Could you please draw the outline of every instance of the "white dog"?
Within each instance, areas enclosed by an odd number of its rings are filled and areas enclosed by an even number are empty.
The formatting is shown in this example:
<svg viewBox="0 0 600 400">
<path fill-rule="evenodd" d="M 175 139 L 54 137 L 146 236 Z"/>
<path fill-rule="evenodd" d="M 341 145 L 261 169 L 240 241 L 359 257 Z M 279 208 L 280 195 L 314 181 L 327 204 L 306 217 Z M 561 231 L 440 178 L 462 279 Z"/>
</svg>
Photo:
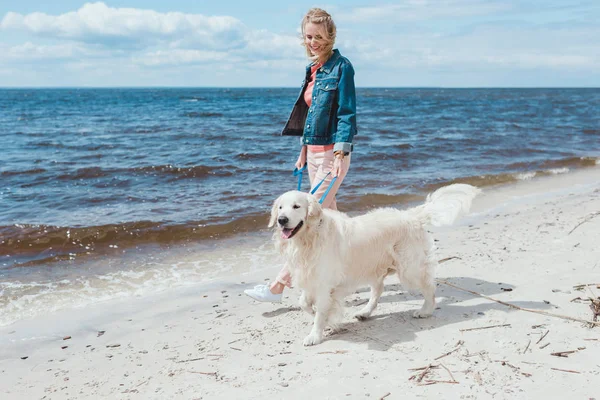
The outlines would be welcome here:
<svg viewBox="0 0 600 400">
<path fill-rule="evenodd" d="M 427 197 L 425 204 L 408 210 L 383 208 L 352 218 L 340 212 L 322 208 L 314 196 L 298 191 L 291 191 L 283 194 L 273 204 L 269 227 L 276 225 L 274 237 L 276 247 L 283 256 L 292 276 L 292 282 L 303 290 L 300 300 L 301 309 L 315 315 L 313 328 L 304 341 L 305 346 L 315 345 L 323 341 L 323 330 L 328 326 L 334 327 L 343 310 L 342 305 L 345 296 L 355 291 L 358 286 L 369 285 L 371 289 L 371 296 L 367 305 L 354 316 L 360 320 L 368 318 L 376 307 L 384 288 L 384 278 L 395 272 L 403 285 L 409 289 L 420 289 L 425 299 L 422 308 L 414 313 L 415 317 L 422 318 L 430 316 L 435 308 L 435 281 L 434 272 L 437 261 L 434 255 L 433 241 L 425 228 L 428 224 L 436 226 L 450 225 L 462 214 L 468 212 L 473 198 L 480 192 L 479 188 L 464 184 L 454 184 L 439 189 Z"/>
</svg>

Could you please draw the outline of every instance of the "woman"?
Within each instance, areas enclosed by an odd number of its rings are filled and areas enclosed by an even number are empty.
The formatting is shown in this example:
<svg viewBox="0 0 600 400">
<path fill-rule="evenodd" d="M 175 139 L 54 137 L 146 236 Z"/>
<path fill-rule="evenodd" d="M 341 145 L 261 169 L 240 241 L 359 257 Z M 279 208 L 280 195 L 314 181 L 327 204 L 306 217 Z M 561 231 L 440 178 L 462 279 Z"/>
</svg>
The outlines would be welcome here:
<svg viewBox="0 0 600 400">
<path fill-rule="evenodd" d="M 312 8 L 304 17 L 301 24 L 303 44 L 312 63 L 308 65 L 300 94 L 282 133 L 287 136 L 301 136 L 301 150 L 295 165 L 299 170 L 307 163 L 311 187 L 324 180 L 314 195 L 320 200 L 333 178 L 338 177 L 322 204 L 324 208 L 337 209 L 335 196 L 349 169 L 353 138 L 356 133 L 356 100 L 354 80 L 354 70 L 349 60 L 342 56 L 338 50 L 333 48 L 336 36 L 336 27 L 330 15 L 322 9 Z M 281 302 L 282 294 L 285 287 L 291 287 L 291 276 L 285 267 L 270 285 L 259 285 L 244 292 L 258 301 Z"/>
</svg>

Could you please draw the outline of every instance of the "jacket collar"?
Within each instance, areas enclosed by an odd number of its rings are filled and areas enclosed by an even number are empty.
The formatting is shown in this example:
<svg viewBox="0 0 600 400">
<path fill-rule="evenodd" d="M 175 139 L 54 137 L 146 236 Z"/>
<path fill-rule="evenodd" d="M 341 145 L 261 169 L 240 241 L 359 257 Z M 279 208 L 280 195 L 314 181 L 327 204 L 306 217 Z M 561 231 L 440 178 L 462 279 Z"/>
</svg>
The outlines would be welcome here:
<svg viewBox="0 0 600 400">
<path fill-rule="evenodd" d="M 321 68 L 326 74 L 330 73 L 333 67 L 341 56 L 341 55 L 339 51 L 340 50 L 334 49 L 332 54 L 330 58 L 328 60 Z M 310 66 L 315 64 L 312 64 L 307 67 L 307 70 L 310 70 Z"/>
</svg>

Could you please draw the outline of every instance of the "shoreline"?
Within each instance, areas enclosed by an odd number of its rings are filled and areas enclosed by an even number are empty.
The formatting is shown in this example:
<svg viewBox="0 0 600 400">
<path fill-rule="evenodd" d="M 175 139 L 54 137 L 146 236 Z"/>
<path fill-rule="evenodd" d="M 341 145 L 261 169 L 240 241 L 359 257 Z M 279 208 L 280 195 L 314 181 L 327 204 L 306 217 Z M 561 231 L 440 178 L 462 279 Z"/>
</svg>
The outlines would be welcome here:
<svg viewBox="0 0 600 400">
<path fill-rule="evenodd" d="M 61 266 L 53 266 L 48 270 L 43 266 L 20 269 L 15 279 L 4 276 L 4 299 L 0 298 L 0 326 L 7 326 L 16 321 L 67 308 L 84 307 L 115 299 L 148 296 L 186 286 L 215 282 L 236 274 L 270 269 L 278 271 L 278 259 L 270 241 L 271 232 L 266 228 L 266 215 L 259 230 L 221 239 L 169 246 L 154 244 L 128 249 L 115 248 L 112 253 L 102 257 L 92 256 L 88 259 L 78 259 Z M 551 196 L 561 191 L 561 187 L 572 189 L 572 183 L 593 181 L 600 167 L 577 170 L 566 174 L 539 176 L 532 179 L 483 187 L 484 193 L 490 191 L 497 194 L 508 193 L 513 199 L 498 197 L 502 200 L 492 205 L 477 202 L 468 218 L 472 218 L 487 208 L 499 208 L 506 202 L 525 202 L 527 196 L 536 196 L 543 192 L 545 196 Z M 424 200 L 420 198 L 411 202 L 394 204 L 393 207 L 406 208 L 420 204 Z M 366 211 L 349 211 L 348 215 L 357 215 Z M 517 194 L 523 198 L 514 198 Z"/>
<path fill-rule="evenodd" d="M 287 290 L 282 304 L 258 304 L 242 294 L 244 289 L 274 277 L 278 268 L 277 260 L 259 270 L 249 270 L 247 262 L 239 260 L 239 264 L 209 283 L 192 284 L 147 296 L 105 301 L 74 310 L 64 310 L 0 327 L 0 392 L 3 398 L 155 398 L 261 398 L 274 395 L 289 398 L 380 398 L 393 399 L 414 396 L 453 398 L 528 398 L 568 396 L 594 398 L 600 369 L 594 361 L 600 357 L 600 328 L 586 328 L 579 323 L 520 311 L 438 284 L 438 306 L 432 318 L 417 321 L 408 315 L 421 304 L 421 297 L 404 291 L 393 278 L 386 281 L 386 289 L 372 318 L 365 322 L 354 321 L 351 315 L 369 294 L 362 289 L 348 298 L 342 333 L 329 336 L 323 344 L 308 348 L 302 346 L 302 338 L 308 333 L 312 319 L 297 309 L 298 289 Z M 597 283 L 600 270 L 600 215 L 600 168 L 596 168 L 487 189 L 474 203 L 472 213 L 451 227 L 432 229 L 438 246 L 438 259 L 451 258 L 438 267 L 437 278 L 514 305 L 591 320 L 587 296 L 600 296 L 600 290 L 594 286 L 578 291 L 575 285 Z M 552 353 L 574 351 L 563 357 Z"/>
<path fill-rule="evenodd" d="M 109 257 L 136 251 L 140 247 L 153 247 L 157 246 L 174 247 L 204 245 L 245 235 L 256 235 L 265 230 L 264 220 L 268 220 L 269 201 L 265 200 L 258 205 L 254 212 L 238 214 L 225 214 L 207 219 L 167 222 L 158 220 L 104 221 L 98 224 L 85 225 L 38 223 L 23 222 L 0 225 L 3 236 L 0 245 L 0 274 L 7 274 L 8 270 L 15 268 L 32 268 L 61 265 L 72 261 L 84 263 L 104 257 Z M 455 183 L 467 183 L 486 190 L 501 185 L 511 185 L 556 175 L 573 174 L 600 166 L 600 158 L 595 155 L 576 157 L 569 157 L 529 164 L 517 163 L 518 165 L 503 172 L 478 174 L 466 176 L 439 176 L 439 180 L 434 179 L 416 186 L 406 187 L 396 193 L 377 190 L 361 193 L 361 186 L 348 181 L 348 189 L 341 207 L 342 211 L 350 213 L 366 212 L 375 207 L 406 207 L 419 202 L 429 193 L 443 186 Z M 150 168 L 159 171 L 163 166 Z M 169 165 L 169 170 L 180 169 Z M 290 184 L 289 189 L 295 188 Z"/>
</svg>

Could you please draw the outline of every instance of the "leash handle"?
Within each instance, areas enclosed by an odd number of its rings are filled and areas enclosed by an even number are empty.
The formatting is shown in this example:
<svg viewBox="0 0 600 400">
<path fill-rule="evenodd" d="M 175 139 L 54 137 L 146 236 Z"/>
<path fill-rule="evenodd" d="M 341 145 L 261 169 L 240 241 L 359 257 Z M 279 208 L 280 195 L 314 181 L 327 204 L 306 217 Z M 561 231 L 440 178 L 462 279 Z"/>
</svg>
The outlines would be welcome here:
<svg viewBox="0 0 600 400">
<path fill-rule="evenodd" d="M 304 164 L 304 165 L 301 169 L 295 168 L 293 172 L 293 176 L 298 176 L 298 181 L 297 190 L 300 191 L 301 189 L 302 180 L 303 176 L 303 172 L 306 171 L 307 167 L 307 164 Z"/>
</svg>

